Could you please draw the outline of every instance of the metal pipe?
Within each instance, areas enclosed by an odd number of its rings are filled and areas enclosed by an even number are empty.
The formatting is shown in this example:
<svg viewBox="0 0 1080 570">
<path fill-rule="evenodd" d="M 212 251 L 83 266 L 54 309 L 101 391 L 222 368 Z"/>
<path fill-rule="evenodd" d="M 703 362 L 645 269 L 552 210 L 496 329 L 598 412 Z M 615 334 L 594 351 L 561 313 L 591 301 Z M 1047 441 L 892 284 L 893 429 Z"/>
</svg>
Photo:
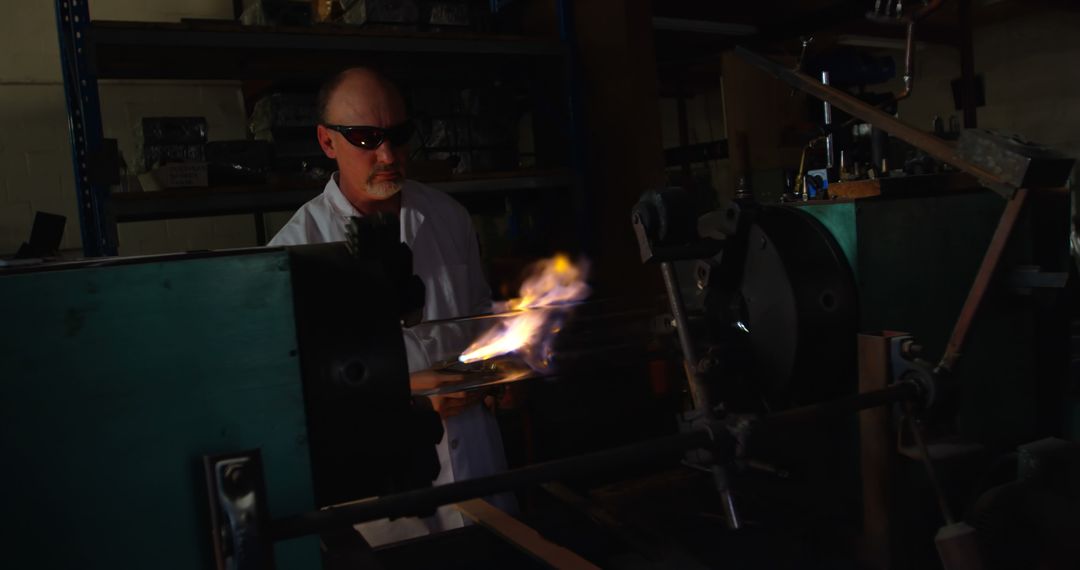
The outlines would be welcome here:
<svg viewBox="0 0 1080 570">
<path fill-rule="evenodd" d="M 1013 197 L 1016 187 L 990 171 L 964 160 L 949 143 L 904 123 L 875 107 L 864 102 L 849 94 L 821 83 L 805 75 L 794 71 L 742 47 L 737 47 L 735 52 L 746 60 L 784 82 L 819 99 L 827 100 L 839 109 L 905 141 L 933 157 L 975 177 L 983 184 L 1008 198 Z"/>
<path fill-rule="evenodd" d="M 724 449 L 734 449 L 734 440 L 725 421 L 712 421 L 704 428 L 588 454 L 533 465 L 495 475 L 366 500 L 278 519 L 271 523 L 271 534 L 274 541 L 286 540 L 378 519 L 421 515 L 440 506 L 574 476 L 618 471 L 628 467 L 671 456 L 683 451 L 711 446 L 718 462 L 728 461 Z M 882 390 L 855 395 L 835 402 L 810 406 L 764 417 L 750 424 L 749 428 L 784 426 L 838 414 L 852 412 L 913 398 L 918 393 L 912 385 L 900 384 Z"/>
<path fill-rule="evenodd" d="M 689 322 L 674 266 L 672 262 L 661 262 L 661 271 L 670 303 L 671 309 L 684 358 L 684 368 L 695 409 L 700 411 L 707 417 L 712 417 L 711 406 L 704 380 L 697 370 L 698 359 L 689 328 Z"/>
<path fill-rule="evenodd" d="M 802 407 L 767 415 L 755 422 L 755 428 L 773 428 L 807 421 L 812 419 L 865 409 L 896 402 L 918 398 L 918 388 L 913 384 L 906 382 L 901 382 L 880 390 L 857 394 L 831 401 Z"/>
<path fill-rule="evenodd" d="M 915 45 L 914 41 L 917 23 L 932 14 L 943 5 L 945 0 L 934 0 L 921 9 L 913 12 L 906 22 L 905 71 L 903 78 L 904 82 L 904 89 L 893 97 L 894 101 L 900 101 L 909 97 L 912 93 L 915 81 Z M 888 6 L 886 6 L 886 12 L 883 19 L 879 14 L 876 6 L 874 13 L 869 16 L 871 20 L 883 20 L 888 22 Z M 902 7 L 898 2 L 896 17 L 900 19 Z"/>
<path fill-rule="evenodd" d="M 907 25 L 905 52 L 905 72 L 903 77 L 904 83 L 904 89 L 894 97 L 894 101 L 900 101 L 909 97 L 913 89 L 914 83 L 915 61 L 914 57 L 915 47 L 914 43 L 915 29 L 915 20 L 913 18 Z"/>
<path fill-rule="evenodd" d="M 276 520 L 271 523 L 271 534 L 274 540 L 284 540 L 321 532 L 330 528 L 346 526 L 373 520 L 419 515 L 444 505 L 574 476 L 616 471 L 632 465 L 642 464 L 667 456 L 671 457 L 674 463 L 679 452 L 711 445 L 714 432 L 719 437 L 730 437 L 722 426 L 716 426 L 716 431 L 703 429 L 592 453 L 529 466 L 496 475 L 411 491 L 306 513 Z"/>
</svg>

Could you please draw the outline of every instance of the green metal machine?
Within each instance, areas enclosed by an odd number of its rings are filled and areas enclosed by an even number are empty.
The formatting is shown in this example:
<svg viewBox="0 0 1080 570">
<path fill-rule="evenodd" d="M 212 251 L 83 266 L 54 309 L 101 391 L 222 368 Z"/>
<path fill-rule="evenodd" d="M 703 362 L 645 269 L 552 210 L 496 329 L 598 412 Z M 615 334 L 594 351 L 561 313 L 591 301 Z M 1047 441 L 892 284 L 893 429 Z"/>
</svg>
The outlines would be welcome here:
<svg viewBox="0 0 1080 570">
<path fill-rule="evenodd" d="M 12 567 L 76 568 L 198 568 L 212 565 L 202 456 L 260 447 L 274 516 L 312 510 L 314 501 L 288 255 L 285 250 L 264 250 L 223 255 L 150 258 L 131 262 L 83 263 L 0 276 L 0 294 L 5 299 L 4 326 L 0 328 L 0 359 L 4 367 L 0 405 L 0 448 L 6 458 L 3 479 L 7 497 L 2 531 Z M 278 568 L 309 568 L 318 564 L 318 542 L 302 539 L 277 546 Z"/>
<path fill-rule="evenodd" d="M 245 556 L 230 514 L 216 512 L 218 491 L 203 457 L 258 450 L 265 493 L 255 495 L 267 520 L 305 513 L 330 503 L 430 484 L 438 469 L 431 433 L 417 439 L 401 333 L 395 279 L 411 277 L 411 260 L 329 244 L 288 249 L 259 249 L 58 264 L 0 273 L 4 326 L 0 328 L 0 452 L 4 458 L 2 481 L 6 496 L 2 527 L 7 565 L 14 568 L 210 568 Z M 262 538 L 278 568 L 317 568 L 321 563 L 315 536 L 273 543 Z M 369 230 L 394 239 L 371 239 L 399 254 L 396 223 Z M 341 302 L 353 294 L 383 299 L 377 306 Z M 411 480 L 402 481 L 400 470 L 425 464 Z M 211 520 L 223 522 L 212 535 Z"/>
<path fill-rule="evenodd" d="M 898 330 L 913 334 L 925 349 L 925 358 L 936 362 L 945 347 L 1006 203 L 991 191 L 968 192 L 896 198 L 873 198 L 800 205 L 797 209 L 814 217 L 829 231 L 849 263 L 859 292 L 859 331 Z M 1055 232 L 1060 236 L 1067 235 L 1067 220 L 1063 209 L 1053 219 L 1033 208 L 1014 236 L 978 315 L 955 376 L 963 392 L 956 420 L 958 431 L 970 439 L 1008 448 L 1030 440 L 1062 419 L 1062 411 L 1047 407 L 1047 392 L 1063 388 L 1061 382 L 1066 373 L 1067 352 L 1044 338 L 1067 339 L 1067 318 L 1051 325 L 1044 314 L 1049 297 L 1060 297 L 1060 289 L 1024 288 L 1020 268 L 1033 266 L 1040 257 L 1057 257 L 1056 264 L 1042 269 L 1048 272 L 1067 265 L 1066 242 L 1061 238 L 1054 251 L 1033 251 L 1041 232 Z"/>
</svg>

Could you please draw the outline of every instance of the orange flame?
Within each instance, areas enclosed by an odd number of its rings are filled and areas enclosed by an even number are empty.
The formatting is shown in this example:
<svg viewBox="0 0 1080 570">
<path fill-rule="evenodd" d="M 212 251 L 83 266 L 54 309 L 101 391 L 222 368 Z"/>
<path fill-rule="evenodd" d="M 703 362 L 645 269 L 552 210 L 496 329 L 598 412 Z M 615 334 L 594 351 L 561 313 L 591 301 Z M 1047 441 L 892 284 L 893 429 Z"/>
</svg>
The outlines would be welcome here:
<svg viewBox="0 0 1080 570">
<path fill-rule="evenodd" d="M 464 363 L 474 362 L 512 353 L 521 353 L 532 368 L 545 369 L 550 366 L 551 342 L 560 329 L 567 310 L 558 306 L 582 300 L 587 297 L 590 291 L 585 281 L 586 269 L 584 264 L 576 265 L 564 254 L 559 254 L 552 258 L 539 261 L 531 267 L 531 274 L 524 281 L 519 292 L 522 297 L 509 301 L 507 308 L 513 311 L 527 311 L 504 320 L 484 333 L 466 349 L 458 359 Z"/>
</svg>

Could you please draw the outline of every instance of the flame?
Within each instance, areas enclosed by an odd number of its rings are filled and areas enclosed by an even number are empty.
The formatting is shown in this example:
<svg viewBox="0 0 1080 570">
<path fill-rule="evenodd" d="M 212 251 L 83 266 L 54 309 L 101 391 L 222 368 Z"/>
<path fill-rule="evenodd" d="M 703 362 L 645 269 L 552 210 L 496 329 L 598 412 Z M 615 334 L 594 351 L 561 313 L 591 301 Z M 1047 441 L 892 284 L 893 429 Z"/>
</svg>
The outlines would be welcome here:
<svg viewBox="0 0 1080 570">
<path fill-rule="evenodd" d="M 527 311 L 504 320 L 484 333 L 465 350 L 459 358 L 463 364 L 518 352 L 533 369 L 543 370 L 550 368 L 552 340 L 560 330 L 568 310 L 566 304 L 582 300 L 587 297 L 590 291 L 585 281 L 587 271 L 584 263 L 575 264 L 564 254 L 558 254 L 552 258 L 539 261 L 532 266 L 519 291 L 520 298 L 510 300 L 506 307 L 512 311 Z"/>
</svg>

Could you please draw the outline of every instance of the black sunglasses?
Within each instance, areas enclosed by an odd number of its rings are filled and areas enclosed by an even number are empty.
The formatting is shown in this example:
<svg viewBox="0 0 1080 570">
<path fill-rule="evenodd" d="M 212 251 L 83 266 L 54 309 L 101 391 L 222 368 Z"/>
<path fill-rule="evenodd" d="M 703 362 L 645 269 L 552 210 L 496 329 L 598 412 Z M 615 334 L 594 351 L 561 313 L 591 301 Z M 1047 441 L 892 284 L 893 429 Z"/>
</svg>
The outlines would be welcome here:
<svg viewBox="0 0 1080 570">
<path fill-rule="evenodd" d="M 340 133 L 351 144 L 364 150 L 376 150 L 384 141 L 388 141 L 393 146 L 400 146 L 406 144 L 412 137 L 414 130 L 414 125 L 410 120 L 400 124 L 386 128 L 370 126 L 351 126 L 324 124 L 323 126 L 329 129 Z"/>
</svg>

